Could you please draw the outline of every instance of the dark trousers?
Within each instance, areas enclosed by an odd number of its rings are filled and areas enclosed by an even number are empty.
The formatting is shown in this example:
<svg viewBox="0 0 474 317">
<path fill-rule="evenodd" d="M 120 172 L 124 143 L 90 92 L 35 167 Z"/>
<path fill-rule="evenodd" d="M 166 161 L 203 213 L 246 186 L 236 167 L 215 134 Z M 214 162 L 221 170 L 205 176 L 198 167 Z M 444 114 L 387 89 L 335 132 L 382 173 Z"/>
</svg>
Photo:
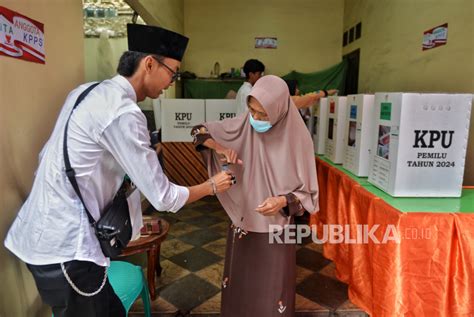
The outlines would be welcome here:
<svg viewBox="0 0 474 317">
<path fill-rule="evenodd" d="M 54 317 L 115 317 L 126 316 L 125 310 L 120 300 L 107 280 L 102 290 L 94 296 L 90 297 L 83 296 L 79 294 L 70 286 L 63 273 L 60 264 L 42 265 L 27 265 L 35 280 L 37 288 L 44 303 L 52 307 Z M 104 274 L 104 267 L 99 266 L 92 262 L 80 261 L 72 261 L 64 263 L 66 270 L 71 280 L 82 292 L 91 293 L 97 290 L 102 283 Z"/>
</svg>

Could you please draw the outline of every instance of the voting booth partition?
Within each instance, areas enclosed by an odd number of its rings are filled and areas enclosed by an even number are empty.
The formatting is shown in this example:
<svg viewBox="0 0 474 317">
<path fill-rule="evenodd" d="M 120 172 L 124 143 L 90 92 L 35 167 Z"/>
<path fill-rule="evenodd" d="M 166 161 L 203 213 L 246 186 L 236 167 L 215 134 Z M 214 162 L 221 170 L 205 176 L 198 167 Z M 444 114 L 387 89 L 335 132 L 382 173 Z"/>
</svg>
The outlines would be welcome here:
<svg viewBox="0 0 474 317">
<path fill-rule="evenodd" d="M 334 164 L 342 164 L 343 162 L 345 146 L 344 145 L 346 139 L 344 133 L 347 107 L 346 106 L 346 97 L 332 96 L 328 98 L 328 109 L 325 148 L 325 154 Z"/>
<path fill-rule="evenodd" d="M 375 120 L 373 103 L 374 99 L 374 95 L 360 94 L 356 95 L 347 95 L 347 109 L 345 123 L 345 129 L 344 134 L 347 140 L 344 144 L 345 152 L 343 160 L 343 167 L 358 177 L 368 177 L 370 158 L 370 149 L 374 135 Z"/>
<path fill-rule="evenodd" d="M 203 123 L 205 120 L 205 100 L 201 99 L 161 99 L 161 112 L 162 142 L 193 142 L 190 133 L 193 126 Z"/>
<path fill-rule="evenodd" d="M 163 142 L 192 142 L 191 131 L 193 126 L 209 121 L 217 121 L 232 118 L 236 116 L 237 110 L 236 101 L 233 99 L 210 99 L 206 100 L 202 99 L 155 99 L 154 106 L 156 126 L 162 127 Z"/>
<path fill-rule="evenodd" d="M 218 121 L 235 117 L 237 114 L 237 105 L 235 99 L 205 99 L 205 121 L 207 122 Z"/>
<path fill-rule="evenodd" d="M 328 102 L 327 98 L 321 98 L 313 107 L 312 111 L 313 121 L 312 119 L 313 127 L 313 139 L 315 154 L 321 155 L 325 154 L 326 134 L 327 128 L 327 124 L 328 116 L 327 118 L 328 108 Z"/>
</svg>

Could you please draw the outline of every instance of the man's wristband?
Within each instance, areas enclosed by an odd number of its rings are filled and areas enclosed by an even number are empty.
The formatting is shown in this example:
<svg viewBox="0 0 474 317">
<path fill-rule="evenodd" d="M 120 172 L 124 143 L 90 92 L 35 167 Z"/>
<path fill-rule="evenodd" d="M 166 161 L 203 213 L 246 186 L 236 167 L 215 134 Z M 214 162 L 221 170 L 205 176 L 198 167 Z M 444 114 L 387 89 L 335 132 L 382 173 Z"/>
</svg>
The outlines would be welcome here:
<svg viewBox="0 0 474 317">
<path fill-rule="evenodd" d="M 213 178 L 211 178 L 208 180 L 211 184 L 213 193 L 212 195 L 216 195 L 217 191 L 216 183 L 215 182 Z"/>
</svg>

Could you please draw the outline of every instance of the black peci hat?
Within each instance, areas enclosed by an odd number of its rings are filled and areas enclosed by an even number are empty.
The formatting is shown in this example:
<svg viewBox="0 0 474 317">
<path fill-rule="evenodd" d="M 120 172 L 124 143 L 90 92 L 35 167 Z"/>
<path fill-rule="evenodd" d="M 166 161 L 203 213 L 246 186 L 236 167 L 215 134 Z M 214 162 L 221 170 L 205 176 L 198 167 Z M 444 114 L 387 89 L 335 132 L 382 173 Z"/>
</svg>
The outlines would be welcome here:
<svg viewBox="0 0 474 317">
<path fill-rule="evenodd" d="M 182 35 L 160 27 L 137 24 L 127 24 L 128 40 L 128 47 L 129 51 L 135 51 L 144 53 L 155 54 L 175 59 L 181 61 L 186 49 L 189 38 Z"/>
</svg>

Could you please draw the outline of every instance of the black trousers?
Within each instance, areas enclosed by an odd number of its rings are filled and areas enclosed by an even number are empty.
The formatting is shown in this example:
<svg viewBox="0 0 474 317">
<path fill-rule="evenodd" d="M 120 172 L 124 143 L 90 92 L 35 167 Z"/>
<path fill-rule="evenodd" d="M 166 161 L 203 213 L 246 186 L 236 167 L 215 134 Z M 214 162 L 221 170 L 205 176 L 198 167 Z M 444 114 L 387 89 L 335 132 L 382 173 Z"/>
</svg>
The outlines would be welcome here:
<svg viewBox="0 0 474 317">
<path fill-rule="evenodd" d="M 42 265 L 33 265 L 27 264 L 28 269 L 30 270 L 35 280 L 37 288 L 44 303 L 52 307 L 54 317 L 117 317 L 126 316 L 125 310 L 120 300 L 112 288 L 108 280 L 101 291 L 94 296 L 90 297 L 83 296 L 79 294 L 70 286 L 63 273 L 60 264 Z M 71 261 L 65 263 L 66 270 L 73 283 L 83 292 L 91 293 L 97 290 L 100 286 L 103 280 L 104 272 L 104 267 L 99 266 L 92 262 L 80 261 Z"/>
</svg>

